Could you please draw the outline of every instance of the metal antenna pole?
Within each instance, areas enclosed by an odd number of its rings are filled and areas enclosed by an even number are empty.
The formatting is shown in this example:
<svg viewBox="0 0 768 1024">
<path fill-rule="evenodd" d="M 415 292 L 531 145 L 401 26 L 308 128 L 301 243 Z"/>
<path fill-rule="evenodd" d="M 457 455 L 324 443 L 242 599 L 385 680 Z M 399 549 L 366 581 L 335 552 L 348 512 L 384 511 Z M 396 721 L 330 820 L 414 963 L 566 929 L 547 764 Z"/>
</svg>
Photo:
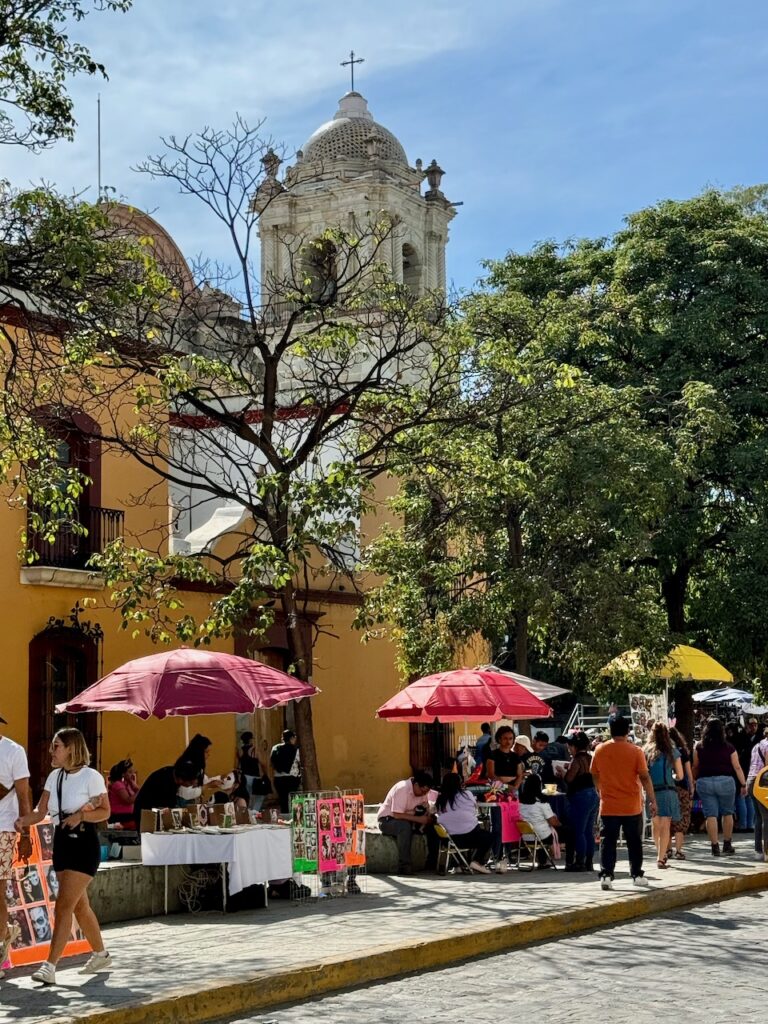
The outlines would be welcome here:
<svg viewBox="0 0 768 1024">
<path fill-rule="evenodd" d="M 102 179 L 101 156 L 101 99 L 100 92 L 97 96 L 97 175 L 98 201 L 100 201 L 102 194 Z"/>
</svg>

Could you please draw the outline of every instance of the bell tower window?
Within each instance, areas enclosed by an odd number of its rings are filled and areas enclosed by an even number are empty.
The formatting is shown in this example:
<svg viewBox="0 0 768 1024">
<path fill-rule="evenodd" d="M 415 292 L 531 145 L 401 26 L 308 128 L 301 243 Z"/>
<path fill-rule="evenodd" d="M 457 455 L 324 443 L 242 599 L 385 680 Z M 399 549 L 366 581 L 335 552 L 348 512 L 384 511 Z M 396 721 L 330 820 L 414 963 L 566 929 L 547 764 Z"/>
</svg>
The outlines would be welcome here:
<svg viewBox="0 0 768 1024">
<path fill-rule="evenodd" d="M 337 288 L 336 246 L 328 239 L 317 239 L 309 244 L 304 251 L 303 259 L 305 286 L 314 302 L 329 302 L 334 299 Z"/>
<path fill-rule="evenodd" d="M 402 276 L 403 284 L 415 295 L 420 294 L 421 290 L 421 265 L 416 251 L 412 245 L 407 243 L 402 246 Z"/>
</svg>

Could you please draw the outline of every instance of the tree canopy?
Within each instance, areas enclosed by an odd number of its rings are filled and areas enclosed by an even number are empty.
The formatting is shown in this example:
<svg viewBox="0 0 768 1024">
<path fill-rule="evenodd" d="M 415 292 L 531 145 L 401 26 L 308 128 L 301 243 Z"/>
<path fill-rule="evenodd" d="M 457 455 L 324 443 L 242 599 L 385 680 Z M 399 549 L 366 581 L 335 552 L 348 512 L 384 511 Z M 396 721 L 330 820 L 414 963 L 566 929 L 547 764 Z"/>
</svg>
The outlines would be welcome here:
<svg viewBox="0 0 768 1024">
<path fill-rule="evenodd" d="M 79 75 L 98 75 L 107 78 L 105 67 L 95 59 L 85 45 L 70 38 L 70 28 L 93 11 L 128 11 L 133 0 L 3 0 L 0 9 L 0 143 L 22 145 L 31 149 L 45 148 L 60 138 L 72 139 L 76 125 L 72 100 L 67 90 L 67 79 Z"/>
<path fill-rule="evenodd" d="M 464 473 L 437 485 L 435 503 L 444 509 L 445 556 L 476 548 L 467 565 L 475 609 L 491 610 L 493 620 L 473 619 L 497 650 L 499 635 L 511 642 L 525 617 L 540 660 L 553 666 L 582 636 L 593 665 L 613 633 L 614 655 L 640 630 L 640 645 L 659 654 L 666 643 L 691 642 L 730 656 L 730 668 L 743 677 L 761 673 L 765 655 L 765 587 L 754 593 L 765 515 L 768 223 L 754 198 L 708 192 L 684 202 L 666 201 L 632 215 L 614 237 L 562 245 L 547 243 L 490 265 L 482 292 L 466 305 L 466 326 L 480 352 L 488 339 L 497 356 L 491 372 L 497 386 L 517 386 L 526 415 L 504 417 L 505 434 L 478 409 L 477 421 L 461 455 Z M 411 509 L 403 508 L 408 523 L 396 538 L 388 537 L 369 556 L 380 573 L 399 568 L 403 552 L 413 552 L 413 532 L 424 542 L 434 529 L 427 515 L 419 532 Z M 424 487 L 438 477 L 443 446 L 434 443 L 423 468 L 403 465 L 404 492 L 421 498 Z M 373 622 L 392 616 L 402 624 L 418 610 L 394 592 L 391 580 L 374 597 Z M 549 574 L 546 587 L 536 559 L 549 553 L 562 578 L 562 594 L 554 603 L 539 605 L 533 594 L 558 593 Z M 467 598 L 456 588 L 444 597 L 448 622 L 467 614 Z M 517 543 L 504 539 L 504 520 L 511 510 L 519 515 Z M 550 385 L 538 396 L 532 385 L 541 366 L 550 366 Z M 689 711 L 690 688 L 678 688 L 682 713 Z M 502 580 L 511 592 L 494 608 L 494 597 Z M 513 663 L 526 664 L 519 633 Z M 535 609 L 551 608 L 552 620 L 548 625 Z M 419 636 L 417 622 L 409 620 L 406 632 Z M 482 442 L 497 428 L 496 446 Z M 488 571 L 488 556 L 497 563 L 497 574 Z M 451 657 L 444 646 L 437 658 Z M 422 622 L 435 618 L 422 610 Z"/>
</svg>

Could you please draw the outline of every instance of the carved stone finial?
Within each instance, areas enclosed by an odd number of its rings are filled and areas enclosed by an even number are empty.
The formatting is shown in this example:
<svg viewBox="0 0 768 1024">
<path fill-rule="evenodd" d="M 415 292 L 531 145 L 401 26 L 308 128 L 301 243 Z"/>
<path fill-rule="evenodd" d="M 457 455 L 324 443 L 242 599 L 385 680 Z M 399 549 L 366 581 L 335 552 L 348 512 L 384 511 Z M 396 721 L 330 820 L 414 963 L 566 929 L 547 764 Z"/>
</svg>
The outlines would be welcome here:
<svg viewBox="0 0 768 1024">
<path fill-rule="evenodd" d="M 271 147 L 261 159 L 267 179 L 275 180 L 277 175 L 278 170 L 282 162 L 280 158 Z"/>
<path fill-rule="evenodd" d="M 430 187 L 429 194 L 435 195 L 440 195 L 440 184 L 445 173 L 442 168 L 438 165 L 434 158 L 426 169 L 425 176 Z"/>
<path fill-rule="evenodd" d="M 371 135 L 366 140 L 366 151 L 370 160 L 377 160 L 381 155 L 381 140 L 375 135 Z"/>
</svg>

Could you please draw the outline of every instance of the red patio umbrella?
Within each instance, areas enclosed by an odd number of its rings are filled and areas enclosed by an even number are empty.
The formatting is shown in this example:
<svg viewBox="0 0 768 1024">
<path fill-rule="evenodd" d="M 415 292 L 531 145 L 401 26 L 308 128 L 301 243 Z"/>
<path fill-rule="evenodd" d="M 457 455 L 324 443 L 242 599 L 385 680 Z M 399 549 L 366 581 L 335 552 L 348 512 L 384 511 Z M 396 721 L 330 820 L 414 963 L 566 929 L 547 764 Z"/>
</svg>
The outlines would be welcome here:
<svg viewBox="0 0 768 1024">
<path fill-rule="evenodd" d="M 395 721 L 423 723 L 438 721 L 445 723 L 475 721 L 497 721 L 503 718 L 526 719 L 551 717 L 553 709 L 506 673 L 464 668 L 440 673 L 423 678 L 407 686 L 378 709 L 377 717 Z"/>
<path fill-rule="evenodd" d="M 313 696 L 320 691 L 312 685 L 254 660 L 206 650 L 180 648 L 130 661 L 105 676 L 71 700 L 56 707 L 56 711 L 69 713 L 115 711 L 129 712 L 142 719 L 233 713 L 251 713 L 258 709 L 267 709 L 286 704 L 290 700 Z"/>
</svg>

